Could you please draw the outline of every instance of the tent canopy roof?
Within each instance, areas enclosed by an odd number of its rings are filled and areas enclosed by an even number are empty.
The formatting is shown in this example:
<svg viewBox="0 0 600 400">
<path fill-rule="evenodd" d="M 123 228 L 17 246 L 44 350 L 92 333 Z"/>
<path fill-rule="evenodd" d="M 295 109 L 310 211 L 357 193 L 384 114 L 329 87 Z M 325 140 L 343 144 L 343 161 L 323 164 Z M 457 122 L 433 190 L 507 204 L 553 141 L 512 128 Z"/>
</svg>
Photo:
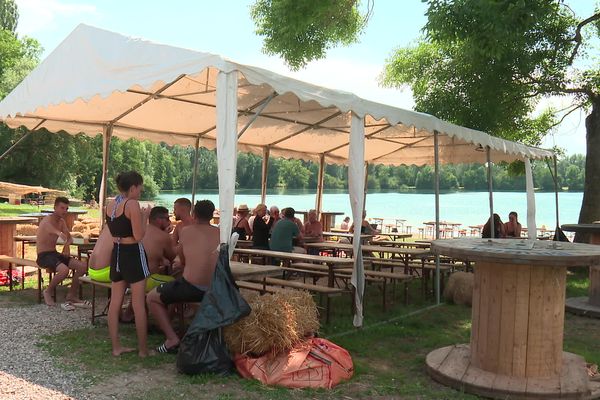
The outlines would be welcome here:
<svg viewBox="0 0 600 400">
<path fill-rule="evenodd" d="M 263 148 L 269 148 L 271 156 L 317 160 L 322 153 L 328 163 L 347 164 L 351 113 L 365 118 L 365 162 L 391 165 L 410 164 L 434 164 L 433 133 L 439 131 L 441 163 L 485 162 L 485 152 L 475 150 L 490 146 L 493 161 L 506 161 L 552 157 L 552 152 L 493 137 L 482 132 L 447 123 L 433 116 L 365 100 L 351 93 L 329 89 L 306 83 L 259 68 L 236 63 L 219 56 L 140 40 L 81 24 L 65 40 L 0 103 L 0 119 L 11 127 L 23 126 L 29 129 L 46 129 L 52 132 L 65 131 L 72 134 L 98 135 L 110 123 L 113 127 L 113 135 L 124 139 L 133 138 L 182 145 L 199 145 L 211 149 L 216 148 L 216 80 L 218 72 L 238 70 L 238 150 L 262 154 Z"/>
</svg>

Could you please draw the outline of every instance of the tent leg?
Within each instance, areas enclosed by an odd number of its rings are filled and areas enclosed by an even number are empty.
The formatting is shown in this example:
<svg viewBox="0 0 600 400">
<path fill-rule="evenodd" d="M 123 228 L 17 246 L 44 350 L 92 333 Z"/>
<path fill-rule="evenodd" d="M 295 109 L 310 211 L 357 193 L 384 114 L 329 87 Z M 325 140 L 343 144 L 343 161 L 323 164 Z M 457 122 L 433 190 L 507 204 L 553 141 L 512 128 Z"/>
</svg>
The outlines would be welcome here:
<svg viewBox="0 0 600 400">
<path fill-rule="evenodd" d="M 99 197 L 99 201 L 101 216 L 101 224 L 103 227 L 106 213 L 107 185 L 108 164 L 110 155 L 110 145 L 112 136 L 113 128 L 113 124 L 109 124 L 103 127 L 103 146 L 102 169 L 102 173 Z"/>
<path fill-rule="evenodd" d="M 434 236 L 436 240 L 439 239 L 440 225 L 439 185 L 440 180 L 439 177 L 439 132 L 434 130 L 434 181 L 435 203 L 435 232 Z M 435 294 L 436 304 L 440 304 L 441 299 L 440 286 L 440 258 L 438 254 L 436 254 L 435 259 L 436 266 L 435 273 Z"/>
<path fill-rule="evenodd" d="M 492 168 L 490 148 L 488 145 L 486 148 L 487 172 L 488 183 L 489 199 L 490 221 L 491 237 L 493 238 L 495 237 L 494 214 L 493 199 L 493 195 L 492 172 Z"/>
<path fill-rule="evenodd" d="M 527 200 L 527 221 L 528 239 L 536 239 L 536 231 L 535 208 L 535 198 L 533 182 L 533 178 L 531 164 L 530 160 L 527 157 L 525 160 L 526 184 Z"/>
<path fill-rule="evenodd" d="M 319 218 L 322 210 L 322 199 L 323 195 L 324 177 L 324 171 L 325 163 L 324 159 L 325 155 L 320 153 L 319 160 L 319 165 L 317 185 L 316 202 L 315 209 Z M 323 230 L 329 230 L 329 227 L 323 226 Z"/>
<path fill-rule="evenodd" d="M 192 197 L 191 201 L 192 203 L 192 207 L 194 207 L 195 201 L 196 190 L 197 176 L 198 167 L 199 149 L 199 143 L 200 139 L 199 136 L 196 140 L 195 147 L 193 170 L 192 189 Z"/>
<path fill-rule="evenodd" d="M 553 160 L 554 177 L 555 197 L 555 201 L 556 221 L 556 225 L 557 229 L 560 225 L 559 220 L 559 189 L 558 182 L 557 161 L 557 157 L 558 156 L 554 155 Z"/>
<path fill-rule="evenodd" d="M 362 215 L 366 214 L 365 213 L 366 207 L 366 200 L 368 189 L 368 169 L 369 165 L 367 161 L 364 164 L 364 171 L 365 169 L 364 176 L 364 187 L 363 200 Z M 361 216 L 361 220 L 362 222 L 362 218 Z"/>
<path fill-rule="evenodd" d="M 264 147 L 263 150 L 262 168 L 261 187 L 261 203 L 266 204 L 267 181 L 268 179 L 268 168 L 270 153 L 269 147 Z"/>
</svg>

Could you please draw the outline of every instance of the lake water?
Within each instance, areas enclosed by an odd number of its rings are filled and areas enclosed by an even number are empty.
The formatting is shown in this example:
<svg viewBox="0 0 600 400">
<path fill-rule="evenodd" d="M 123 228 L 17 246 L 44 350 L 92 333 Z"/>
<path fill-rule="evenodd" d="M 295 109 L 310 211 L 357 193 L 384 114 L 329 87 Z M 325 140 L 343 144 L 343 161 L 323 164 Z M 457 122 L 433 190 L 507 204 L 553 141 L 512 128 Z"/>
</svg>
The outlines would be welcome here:
<svg viewBox="0 0 600 400">
<path fill-rule="evenodd" d="M 377 217 L 392 220 L 396 218 L 407 220 L 406 224 L 415 227 L 422 226 L 422 222 L 435 220 L 434 197 L 432 193 L 389 193 L 367 193 L 366 209 L 368 217 Z M 482 224 L 489 218 L 488 192 L 454 192 L 440 194 L 440 220 L 462 223 L 464 226 Z M 268 206 L 276 205 L 280 208 L 291 206 L 298 210 L 307 210 L 315 207 L 315 191 L 297 190 L 286 191 L 268 192 L 266 202 Z M 519 215 L 519 220 L 526 225 L 526 192 L 494 192 L 494 209 L 506 223 L 509 211 L 516 211 Z M 565 192 L 559 194 L 560 223 L 577 223 L 583 196 L 583 192 Z M 536 222 L 538 227 L 545 225 L 549 228 L 555 226 L 555 193 L 536 193 Z M 341 211 L 351 216 L 348 194 L 342 191 L 332 192 L 327 190 L 323 197 L 323 211 Z M 251 208 L 260 202 L 260 190 L 241 190 L 236 193 L 235 205 L 245 203 Z M 191 198 L 191 193 L 162 192 L 156 200 L 156 203 L 171 209 L 175 199 L 181 197 Z M 196 195 L 196 200 L 207 199 L 213 201 L 218 209 L 218 191 L 205 191 Z M 341 223 L 341 218 L 337 216 L 336 224 Z"/>
</svg>

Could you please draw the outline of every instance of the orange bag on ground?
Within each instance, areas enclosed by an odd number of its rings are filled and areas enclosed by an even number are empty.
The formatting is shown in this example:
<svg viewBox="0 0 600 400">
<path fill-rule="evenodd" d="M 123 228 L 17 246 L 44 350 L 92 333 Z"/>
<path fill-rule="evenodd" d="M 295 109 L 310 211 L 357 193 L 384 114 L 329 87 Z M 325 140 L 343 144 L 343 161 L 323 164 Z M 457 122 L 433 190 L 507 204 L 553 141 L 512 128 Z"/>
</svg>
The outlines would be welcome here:
<svg viewBox="0 0 600 400">
<path fill-rule="evenodd" d="M 257 358 L 252 358 L 245 355 L 237 355 L 234 360 L 237 369 L 241 376 L 249 379 L 254 378 L 265 384 L 283 386 L 291 388 L 331 388 L 343 381 L 351 378 L 353 374 L 353 364 L 350 354 L 343 348 L 325 339 L 319 338 L 314 338 L 290 351 L 275 355 L 268 354 Z"/>
</svg>

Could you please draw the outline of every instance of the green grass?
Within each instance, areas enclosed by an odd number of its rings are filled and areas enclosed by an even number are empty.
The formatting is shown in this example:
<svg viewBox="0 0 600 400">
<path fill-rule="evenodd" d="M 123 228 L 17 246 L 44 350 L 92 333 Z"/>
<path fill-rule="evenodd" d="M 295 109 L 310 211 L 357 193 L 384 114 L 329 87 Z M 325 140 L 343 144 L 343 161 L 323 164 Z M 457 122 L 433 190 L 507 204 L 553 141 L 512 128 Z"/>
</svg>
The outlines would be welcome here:
<svg viewBox="0 0 600 400">
<path fill-rule="evenodd" d="M 220 377 L 210 375 L 188 376 L 177 374 L 174 368 L 175 355 L 160 355 L 141 360 L 133 353 L 117 358 L 112 357 L 105 322 L 96 327 L 86 328 L 47 337 L 41 344 L 64 369 L 81 371 L 92 385 L 89 390 L 118 386 L 124 378 L 140 375 L 140 383 L 130 383 L 116 397 L 148 400 L 169 398 L 224 399 L 328 399 L 391 396 L 409 399 L 473 399 L 478 398 L 432 382 L 425 371 L 425 357 L 431 351 L 440 347 L 469 341 L 471 324 L 471 308 L 446 304 L 410 315 L 417 310 L 432 306 L 431 299 L 422 300 L 420 282 L 413 282 L 410 289 L 411 305 L 403 306 L 401 286 L 397 288 L 394 303 L 388 311 L 383 311 L 380 302 L 381 295 L 377 287 L 368 286 L 365 299 L 365 329 L 353 329 L 348 296 L 334 298 L 332 302 L 332 322 L 322 328 L 320 334 L 347 349 L 353 357 L 355 372 L 353 379 L 330 390 L 294 390 L 265 386 L 255 381 L 245 380 L 236 376 Z M 600 363 L 600 320 L 566 315 L 564 349 L 585 357 L 588 362 Z M 586 295 L 588 286 L 586 269 L 576 269 L 568 276 L 567 296 Z M 135 346 L 136 339 L 133 325 L 121 326 L 120 334 L 125 345 Z M 161 343 L 163 336 L 155 331 L 149 335 L 149 345 L 153 347 Z"/>
<path fill-rule="evenodd" d="M 17 216 L 21 214 L 30 213 L 36 213 L 46 209 L 52 209 L 52 205 L 48 204 L 43 206 L 29 205 L 30 204 L 13 205 L 6 203 L 0 203 L 0 216 Z M 93 209 L 78 207 L 71 207 L 71 209 L 76 210 L 85 210 L 89 212 L 84 216 L 91 218 L 99 218 L 100 214 L 99 209 Z"/>
</svg>

